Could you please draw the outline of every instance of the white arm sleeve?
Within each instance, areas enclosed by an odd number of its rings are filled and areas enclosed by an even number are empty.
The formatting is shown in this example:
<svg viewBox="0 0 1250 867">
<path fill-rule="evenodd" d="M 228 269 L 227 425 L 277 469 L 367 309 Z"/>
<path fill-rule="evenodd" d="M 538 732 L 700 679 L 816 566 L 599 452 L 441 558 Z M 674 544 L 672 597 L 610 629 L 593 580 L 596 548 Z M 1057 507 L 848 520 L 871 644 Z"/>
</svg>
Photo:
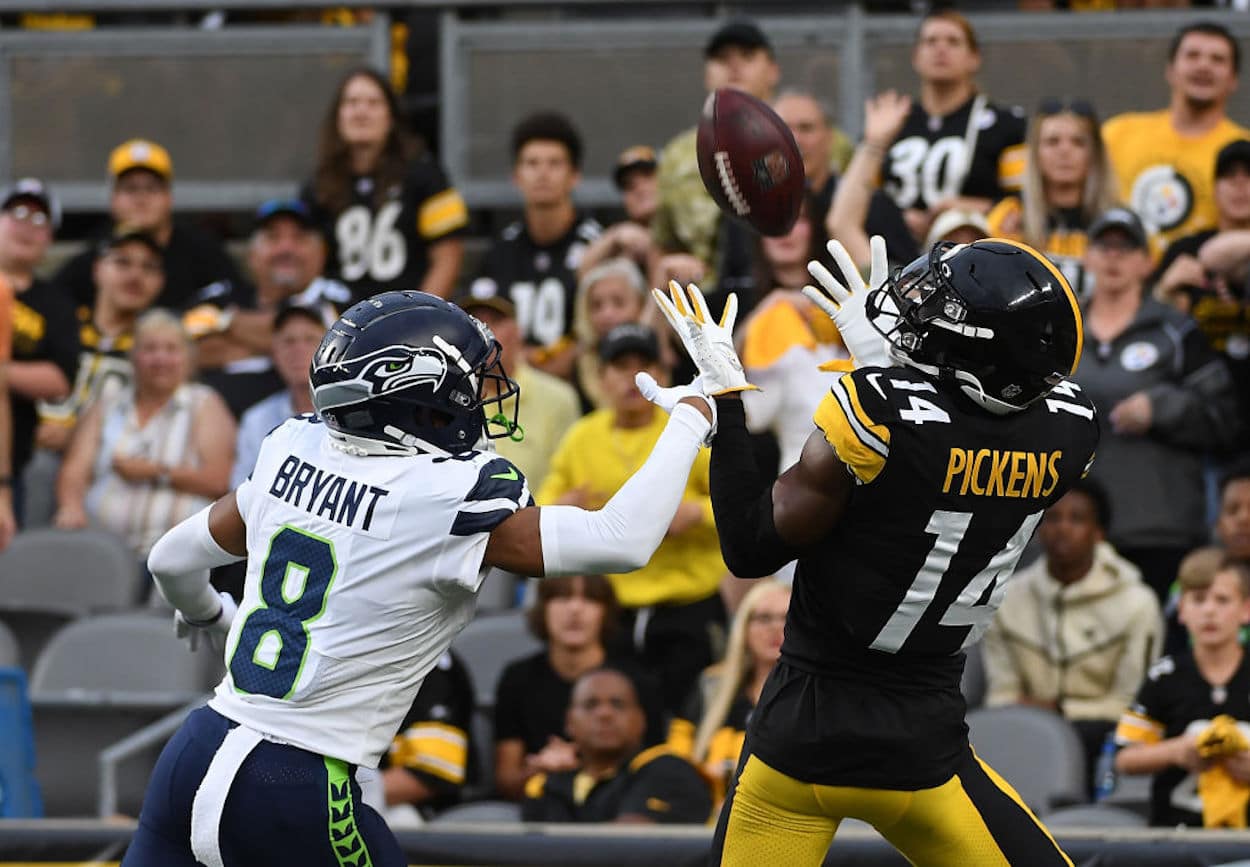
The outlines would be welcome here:
<svg viewBox="0 0 1250 867">
<path fill-rule="evenodd" d="M 207 581 L 207 569 L 245 559 L 222 548 L 211 535 L 208 522 L 209 506 L 169 530 L 158 540 L 149 553 L 147 565 L 163 597 L 187 618 L 194 621 L 205 621 L 213 619 L 220 609 L 221 603 L 218 594 Z"/>
<path fill-rule="evenodd" d="M 678 405 L 647 460 L 600 510 L 589 511 L 573 506 L 544 506 L 540 513 L 540 530 L 545 575 L 549 577 L 586 573 L 618 573 L 632 571 L 646 565 L 664 537 L 683 495 L 691 467 L 711 424 L 692 406 Z"/>
</svg>

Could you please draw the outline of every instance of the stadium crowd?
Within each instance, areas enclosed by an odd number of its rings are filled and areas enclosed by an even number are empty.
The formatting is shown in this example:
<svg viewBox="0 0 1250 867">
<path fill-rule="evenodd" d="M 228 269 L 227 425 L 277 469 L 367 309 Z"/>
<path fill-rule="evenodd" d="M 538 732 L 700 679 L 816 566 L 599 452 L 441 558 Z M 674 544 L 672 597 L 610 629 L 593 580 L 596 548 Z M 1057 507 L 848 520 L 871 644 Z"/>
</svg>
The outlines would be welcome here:
<svg viewBox="0 0 1250 867">
<path fill-rule="evenodd" d="M 978 83 L 978 36 L 965 17 L 947 9 L 924 17 L 913 48 L 914 93 L 883 92 L 866 101 L 863 139 L 851 142 L 816 95 L 789 87 L 767 34 L 746 18 L 726 21 L 704 46 L 705 88 L 735 87 L 771 103 L 796 136 L 809 188 L 801 216 L 785 237 L 761 237 L 723 215 L 702 186 L 692 127 L 664 143 L 623 142 L 613 175 L 624 219 L 606 228 L 574 204 L 583 156 L 576 120 L 551 109 L 522 119 L 508 144 L 523 217 L 500 232 L 479 262 L 466 267 L 467 205 L 435 159 L 407 134 L 390 79 L 370 69 L 353 69 L 327 101 L 316 163 L 297 198 L 259 202 L 241 263 L 228 256 L 221 241 L 175 215 L 175 156 L 155 141 L 127 140 L 107 155 L 110 218 L 79 252 L 50 273 L 45 261 L 62 217 L 55 191 L 37 177 L 18 180 L 0 194 L 0 360 L 9 418 L 0 410 L 0 546 L 22 527 L 103 528 L 125 538 L 139 566 L 160 534 L 246 478 L 264 435 L 288 416 L 312 411 L 307 370 L 324 329 L 351 303 L 389 287 L 418 288 L 456 300 L 498 336 L 507 370 L 520 384 L 520 433 L 496 446 L 523 471 L 538 502 L 601 507 L 644 460 L 665 422 L 633 383 L 643 369 L 663 383 L 688 380 L 694 369 L 657 321 L 646 290 L 672 280 L 698 282 L 717 314 L 731 291 L 740 299 L 738 347 L 757 391 L 746 395 L 748 421 L 774 473 L 796 461 L 817 404 L 849 357 L 829 319 L 799 292 L 829 238 L 838 238 L 866 271 L 871 235 L 882 235 L 897 266 L 942 244 L 992 236 L 1023 241 L 1048 255 L 1070 281 L 1082 303 L 1087 343 L 1075 378 L 1097 406 L 1103 436 L 1089 478 L 1042 517 L 1033 561 L 1013 579 L 985 642 L 986 703 L 1040 706 L 1072 722 L 1091 772 L 1110 743 L 1122 774 L 1154 774 L 1153 823 L 1246 827 L 1250 788 L 1250 661 L 1240 647 L 1250 603 L 1250 132 L 1225 111 L 1239 78 L 1240 45 L 1220 24 L 1190 23 L 1175 33 L 1165 70 L 1170 104 L 1101 120 L 1094 105 L 1065 93 L 1025 109 L 998 103 Z M 725 794 L 752 710 L 781 645 L 791 574 L 747 583 L 727 573 L 718 544 L 703 453 L 660 551 L 637 573 L 533 581 L 496 573 L 543 648 L 505 668 L 493 702 L 493 779 L 482 778 L 472 672 L 452 653 L 429 675 L 379 775 L 387 803 L 417 805 L 426 816 L 471 794 L 521 802 L 526 819 L 706 823 Z M 239 595 L 241 568 L 215 573 L 214 585 Z"/>
</svg>

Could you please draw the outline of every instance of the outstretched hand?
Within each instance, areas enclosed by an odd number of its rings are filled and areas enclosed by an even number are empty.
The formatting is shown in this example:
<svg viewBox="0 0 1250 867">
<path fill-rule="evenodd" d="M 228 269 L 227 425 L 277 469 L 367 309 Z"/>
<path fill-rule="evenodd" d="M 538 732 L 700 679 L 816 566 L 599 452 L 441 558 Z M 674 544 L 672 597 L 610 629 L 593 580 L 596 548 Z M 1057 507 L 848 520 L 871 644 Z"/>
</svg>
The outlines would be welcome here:
<svg viewBox="0 0 1250 867">
<path fill-rule="evenodd" d="M 696 408 L 705 407 L 706 411 L 701 410 L 708 419 L 711 426 L 704 440 L 704 445 L 709 445 L 716 432 L 717 422 L 716 402 L 703 390 L 702 376 L 697 376 L 687 385 L 663 387 L 646 371 L 640 371 L 635 376 L 635 383 L 643 397 L 671 415 L 676 406 L 684 400 L 697 403 Z"/>
<path fill-rule="evenodd" d="M 728 296 L 720 323 L 713 320 L 701 290 L 692 283 L 683 288 L 675 281 L 670 281 L 668 297 L 657 289 L 652 289 L 652 295 L 698 369 L 703 391 L 709 397 L 758 388 L 748 382 L 740 360 L 733 345 L 732 332 L 737 313 L 737 296 L 732 293 Z"/>
<path fill-rule="evenodd" d="M 870 240 L 871 266 L 869 280 L 866 285 L 851 257 L 838 240 L 829 241 L 827 247 L 848 285 L 844 286 L 821 262 L 814 260 L 808 263 L 808 270 L 821 289 L 808 285 L 803 288 L 803 294 L 819 307 L 831 318 L 838 330 L 843 342 L 855 360 L 856 367 L 892 365 L 888 342 L 871 322 L 866 307 L 868 295 L 881 289 L 889 277 L 888 259 L 884 239 L 878 235 Z"/>
</svg>

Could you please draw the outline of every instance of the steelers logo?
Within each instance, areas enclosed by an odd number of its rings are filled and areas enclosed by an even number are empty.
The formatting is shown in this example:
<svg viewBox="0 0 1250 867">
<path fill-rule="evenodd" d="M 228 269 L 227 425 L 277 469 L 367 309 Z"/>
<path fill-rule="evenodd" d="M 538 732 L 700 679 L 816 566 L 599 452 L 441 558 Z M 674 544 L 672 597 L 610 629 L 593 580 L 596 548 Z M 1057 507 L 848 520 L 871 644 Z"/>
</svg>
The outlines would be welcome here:
<svg viewBox="0 0 1250 867">
<path fill-rule="evenodd" d="M 1193 190 L 1189 182 L 1170 165 L 1163 164 L 1149 167 L 1138 175 L 1133 184 L 1130 204 L 1150 230 L 1156 232 L 1166 232 L 1184 223 L 1192 211 L 1194 200 Z"/>
</svg>

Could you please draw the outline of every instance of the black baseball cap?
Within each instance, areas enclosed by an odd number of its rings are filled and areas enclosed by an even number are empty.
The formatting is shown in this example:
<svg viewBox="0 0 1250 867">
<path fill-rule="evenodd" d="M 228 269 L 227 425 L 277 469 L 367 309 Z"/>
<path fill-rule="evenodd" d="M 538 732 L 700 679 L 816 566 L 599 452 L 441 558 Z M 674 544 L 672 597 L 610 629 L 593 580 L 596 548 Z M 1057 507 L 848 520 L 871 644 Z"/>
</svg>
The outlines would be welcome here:
<svg viewBox="0 0 1250 867">
<path fill-rule="evenodd" d="M 1217 154 L 1215 165 L 1215 178 L 1224 177 L 1234 166 L 1240 165 L 1250 170 L 1250 140 L 1240 139 L 1231 142 L 1223 147 Z"/>
<path fill-rule="evenodd" d="M 1087 237 L 1091 243 L 1095 242 L 1101 235 L 1110 230 L 1118 230 L 1124 232 L 1134 243 L 1137 248 L 1148 248 L 1147 233 L 1140 219 L 1132 210 L 1122 207 L 1116 207 L 1106 211 L 1096 218 L 1087 231 Z"/>
<path fill-rule="evenodd" d="M 150 248 L 164 264 L 164 249 L 152 234 L 135 226 L 126 224 L 120 224 L 115 226 L 111 234 L 102 241 L 98 248 L 98 255 L 102 257 L 113 250 L 128 243 L 135 242 L 142 244 Z"/>
<path fill-rule="evenodd" d="M 618 190 L 624 188 L 624 180 L 628 174 L 634 171 L 655 171 L 658 165 L 657 157 L 654 148 L 647 145 L 636 145 L 626 149 L 618 157 L 613 172 L 613 181 Z"/>
<path fill-rule="evenodd" d="M 23 178 L 4 188 L 0 196 L 0 209 L 6 209 L 15 201 L 28 200 L 37 203 L 47 215 L 53 229 L 59 228 L 61 220 L 61 208 L 59 202 L 45 183 L 40 179 L 32 177 Z"/>
<path fill-rule="evenodd" d="M 280 330 L 288 321 L 298 317 L 303 317 L 324 329 L 327 325 L 321 309 L 315 306 L 288 299 L 280 304 L 274 318 L 273 327 L 274 331 Z"/>
<path fill-rule="evenodd" d="M 636 353 L 651 361 L 659 360 L 659 347 L 658 338 L 655 331 L 642 323 L 630 322 L 615 326 L 601 340 L 598 348 L 600 359 L 604 362 L 611 362 L 627 353 Z"/>
<path fill-rule="evenodd" d="M 771 44 L 763 32 L 755 22 L 746 18 L 735 18 L 727 21 L 714 33 L 706 44 L 704 54 L 705 58 L 712 58 L 724 48 L 730 46 L 736 46 L 749 49 L 754 48 L 762 48 L 772 56 L 773 52 Z"/>
<path fill-rule="evenodd" d="M 299 199 L 277 198 L 265 201 L 258 208 L 255 215 L 255 228 L 259 229 L 265 225 L 271 220 L 280 216 L 288 216 L 296 220 L 306 228 L 312 227 L 315 223 L 310 209 L 306 203 Z"/>
</svg>

